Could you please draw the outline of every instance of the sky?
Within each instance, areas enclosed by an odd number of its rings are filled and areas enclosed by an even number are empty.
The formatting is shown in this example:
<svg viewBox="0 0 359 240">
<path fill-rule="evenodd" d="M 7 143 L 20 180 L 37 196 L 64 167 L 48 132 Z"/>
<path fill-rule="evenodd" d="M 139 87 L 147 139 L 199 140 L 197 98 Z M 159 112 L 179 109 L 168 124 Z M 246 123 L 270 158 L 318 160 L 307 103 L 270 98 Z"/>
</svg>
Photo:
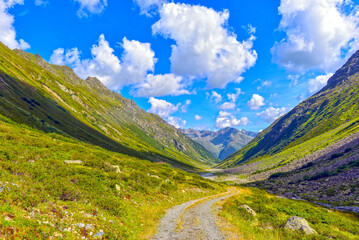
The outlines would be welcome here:
<svg viewBox="0 0 359 240">
<path fill-rule="evenodd" d="M 97 77 L 109 88 L 136 102 L 139 106 L 149 112 L 156 113 L 175 127 L 216 130 L 226 127 L 232 127 L 254 131 L 261 131 L 298 104 L 321 89 L 332 75 L 359 47 L 359 0 L 221 0 L 184 0 L 180 1 L 152 0 L 0 0 L 0 41 L 12 49 L 19 48 L 35 54 L 39 54 L 46 60 L 54 64 L 70 66 L 83 80 L 90 76 Z"/>
</svg>

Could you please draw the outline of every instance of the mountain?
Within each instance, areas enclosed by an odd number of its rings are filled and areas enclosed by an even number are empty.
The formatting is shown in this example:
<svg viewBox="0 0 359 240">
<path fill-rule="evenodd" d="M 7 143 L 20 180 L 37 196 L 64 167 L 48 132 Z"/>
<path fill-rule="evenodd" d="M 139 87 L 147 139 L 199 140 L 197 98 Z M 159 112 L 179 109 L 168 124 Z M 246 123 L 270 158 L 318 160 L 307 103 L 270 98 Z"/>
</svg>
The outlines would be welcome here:
<svg viewBox="0 0 359 240">
<path fill-rule="evenodd" d="M 12 51 L 0 43 L 0 114 L 20 124 L 24 124 L 48 133 L 55 133 L 70 137 L 117 152 L 143 159 L 159 162 L 163 161 L 188 170 L 206 167 L 219 161 L 203 147 L 172 126 L 155 114 L 148 113 L 138 107 L 135 102 L 124 98 L 120 94 L 110 91 L 97 78 L 80 79 L 71 68 L 64 66 L 51 65 L 44 60 L 39 55 L 35 55 L 19 50 Z"/>
<path fill-rule="evenodd" d="M 257 134 L 257 133 L 252 132 L 244 130 L 240 130 L 233 128 L 227 127 L 216 132 L 212 131 L 205 130 L 183 129 L 181 131 L 194 140 L 206 148 L 210 152 L 215 156 L 222 160 L 223 160 L 230 155 L 236 151 L 240 149 L 252 140 Z"/>
<path fill-rule="evenodd" d="M 358 180 L 359 170 L 357 161 L 359 154 L 358 144 L 359 136 L 359 50 L 329 80 L 327 85 L 319 92 L 301 103 L 262 132 L 247 145 L 243 148 L 230 156 L 218 166 L 222 168 L 233 168 L 227 172 L 241 174 L 247 177 L 247 181 L 262 181 L 252 184 L 279 193 L 286 194 L 290 196 L 294 195 L 311 200 L 315 199 L 330 202 L 354 202 L 359 200 Z"/>
</svg>

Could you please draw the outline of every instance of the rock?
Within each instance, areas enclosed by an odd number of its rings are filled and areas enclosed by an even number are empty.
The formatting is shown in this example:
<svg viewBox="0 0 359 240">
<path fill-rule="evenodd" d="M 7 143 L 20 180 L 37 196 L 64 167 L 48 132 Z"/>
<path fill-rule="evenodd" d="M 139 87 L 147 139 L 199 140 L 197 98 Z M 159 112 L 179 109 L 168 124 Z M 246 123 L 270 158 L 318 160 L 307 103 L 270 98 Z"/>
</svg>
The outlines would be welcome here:
<svg viewBox="0 0 359 240">
<path fill-rule="evenodd" d="M 76 224 L 76 226 L 80 228 L 86 227 L 85 226 L 85 224 L 81 223 Z"/>
<path fill-rule="evenodd" d="M 285 224 L 285 229 L 294 230 L 301 230 L 305 232 L 307 234 L 317 234 L 317 232 L 309 226 L 309 225 L 305 219 L 300 217 L 295 216 L 291 216 L 287 221 L 286 226 Z"/>
<path fill-rule="evenodd" d="M 276 196 L 276 198 L 284 199 L 288 199 L 286 197 L 282 196 Z"/>
<path fill-rule="evenodd" d="M 79 160 L 65 160 L 64 163 L 69 164 L 83 164 L 83 161 Z"/>
<path fill-rule="evenodd" d="M 94 228 L 92 224 L 86 224 L 85 229 L 86 230 L 88 231 L 93 229 Z"/>
<path fill-rule="evenodd" d="M 116 173 L 121 173 L 120 167 L 117 165 L 111 165 L 112 168 L 115 169 Z"/>
<path fill-rule="evenodd" d="M 94 235 L 92 236 L 95 237 L 101 237 L 106 234 L 101 230 Z"/>
<path fill-rule="evenodd" d="M 256 216 L 256 214 L 254 210 L 252 209 L 247 205 L 242 205 L 240 206 L 239 207 L 239 208 L 243 208 L 249 213 L 253 216 Z"/>
</svg>

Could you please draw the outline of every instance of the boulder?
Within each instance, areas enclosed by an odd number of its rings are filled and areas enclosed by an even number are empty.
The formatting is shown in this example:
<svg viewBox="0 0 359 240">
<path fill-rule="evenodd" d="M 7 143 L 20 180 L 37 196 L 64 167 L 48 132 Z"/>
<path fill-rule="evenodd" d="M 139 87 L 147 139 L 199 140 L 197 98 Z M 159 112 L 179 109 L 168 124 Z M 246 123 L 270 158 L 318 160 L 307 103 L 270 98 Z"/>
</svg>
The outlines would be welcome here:
<svg viewBox="0 0 359 240">
<path fill-rule="evenodd" d="M 317 234 L 317 232 L 312 228 L 309 225 L 305 219 L 300 217 L 295 216 L 291 216 L 287 221 L 285 228 L 291 230 L 301 230 L 305 232 L 307 234 Z"/>
<path fill-rule="evenodd" d="M 240 206 L 239 207 L 239 208 L 243 208 L 249 213 L 253 216 L 256 216 L 256 214 L 254 210 L 252 209 L 247 205 L 242 205 Z"/>
</svg>

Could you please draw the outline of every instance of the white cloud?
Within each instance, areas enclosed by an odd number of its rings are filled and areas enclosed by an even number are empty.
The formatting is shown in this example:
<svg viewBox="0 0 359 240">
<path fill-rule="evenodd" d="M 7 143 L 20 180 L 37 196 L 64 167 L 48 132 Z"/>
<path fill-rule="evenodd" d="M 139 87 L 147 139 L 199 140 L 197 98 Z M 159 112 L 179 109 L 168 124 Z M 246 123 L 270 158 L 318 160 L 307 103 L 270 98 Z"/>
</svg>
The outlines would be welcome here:
<svg viewBox="0 0 359 240">
<path fill-rule="evenodd" d="M 186 113 L 190 104 L 191 104 L 191 100 L 185 100 L 187 101 L 183 104 L 180 104 L 180 109 L 182 113 Z"/>
<path fill-rule="evenodd" d="M 288 79 L 290 80 L 289 87 L 296 86 L 298 83 L 298 81 L 300 77 L 301 76 L 297 74 L 295 75 L 288 75 Z"/>
<path fill-rule="evenodd" d="M 149 74 L 144 82 L 140 83 L 137 87 L 136 94 L 137 96 L 146 97 L 151 96 L 156 97 L 160 96 L 173 95 L 175 96 L 185 94 L 189 94 L 189 91 L 185 90 L 185 85 L 183 82 L 183 78 L 179 76 L 172 74 L 157 75 Z"/>
<path fill-rule="evenodd" d="M 333 76 L 333 73 L 329 73 L 329 74 L 317 76 L 318 77 L 309 80 L 308 83 L 308 90 L 310 94 L 313 94 L 317 92 L 323 88 L 325 86 L 326 86 L 328 79 Z"/>
<path fill-rule="evenodd" d="M 268 81 L 265 81 L 261 82 L 260 86 L 257 87 L 257 90 L 259 90 L 265 87 L 270 87 L 272 84 L 272 82 L 267 80 Z"/>
<path fill-rule="evenodd" d="M 107 0 L 73 0 L 76 2 L 80 4 L 80 8 L 77 13 L 79 17 L 85 17 L 89 15 L 90 14 L 99 14 L 106 8 L 107 4 Z"/>
<path fill-rule="evenodd" d="M 264 106 L 265 105 L 264 101 L 265 99 L 261 96 L 257 94 L 253 94 L 251 99 L 252 100 L 248 101 L 247 106 L 252 110 L 259 110 L 261 106 Z"/>
<path fill-rule="evenodd" d="M 149 101 L 147 101 L 151 104 L 151 108 L 147 111 L 156 114 L 162 117 L 167 118 L 172 114 L 178 111 L 180 104 L 174 105 L 171 103 L 164 100 L 153 98 L 155 97 L 150 97 Z"/>
<path fill-rule="evenodd" d="M 222 104 L 219 108 L 222 110 L 231 110 L 235 108 L 236 106 L 237 105 L 233 102 L 226 102 Z"/>
<path fill-rule="evenodd" d="M 124 82 L 129 83 L 136 83 L 140 82 L 144 80 L 146 76 L 148 71 L 153 72 L 155 64 L 158 59 L 154 58 L 155 54 L 151 48 L 151 45 L 148 43 L 143 43 L 134 40 L 130 41 L 125 38 L 123 40 L 124 55 L 123 53 L 122 60 L 123 70 L 121 74 Z"/>
<path fill-rule="evenodd" d="M 156 60 L 154 57 L 154 53 L 151 48 L 149 43 L 141 43 L 134 40 L 130 41 L 125 38 L 123 39 L 122 46 L 124 50 L 121 60 L 115 55 L 113 50 L 105 39 L 104 35 L 102 34 L 99 39 L 98 45 L 93 45 L 91 50 L 92 58 L 81 60 L 80 57 L 80 52 L 75 48 L 66 51 L 60 48 L 54 51 L 50 59 L 50 63 L 61 65 L 69 65 L 83 80 L 89 76 L 96 77 L 102 81 L 106 86 L 113 90 L 120 90 L 123 86 L 141 83 L 146 80 L 147 73 L 153 71 Z"/>
<path fill-rule="evenodd" d="M 195 116 L 195 120 L 198 121 L 202 120 L 202 116 L 200 116 L 196 114 Z"/>
<path fill-rule="evenodd" d="M 212 91 L 210 97 L 210 101 L 212 101 L 216 103 L 220 103 L 222 100 L 222 95 L 214 91 Z"/>
<path fill-rule="evenodd" d="M 38 6 L 46 6 L 49 2 L 45 0 L 35 0 L 35 5 Z"/>
<path fill-rule="evenodd" d="M 184 128 L 186 124 L 186 120 L 180 119 L 182 118 L 170 116 L 167 120 L 169 124 L 173 125 L 176 128 Z"/>
<path fill-rule="evenodd" d="M 22 5 L 24 4 L 23 0 L 0 0 L 0 41 L 11 49 L 16 49 L 14 48 L 23 49 L 29 49 L 30 45 L 22 39 L 18 40 L 16 38 L 16 31 L 13 25 L 14 23 L 14 16 L 9 13 L 8 10 L 12 8 L 16 5 L 18 4 Z"/>
<path fill-rule="evenodd" d="M 222 129 L 223 128 L 237 126 L 241 126 L 248 125 L 250 122 L 248 118 L 247 117 L 243 117 L 239 119 L 238 119 L 230 113 L 225 111 L 220 111 L 219 115 L 216 120 L 216 128 Z"/>
<path fill-rule="evenodd" d="M 345 58 L 353 53 L 359 47 L 359 14 L 357 8 L 351 6 L 352 1 L 348 0 L 282 0 L 278 11 L 282 17 L 279 28 L 286 33 L 286 38 L 280 42 L 275 44 L 272 51 L 274 61 L 290 70 L 303 71 L 315 68 L 321 69 L 327 72 L 338 68 Z"/>
<path fill-rule="evenodd" d="M 228 99 L 232 102 L 235 103 L 237 100 L 239 95 L 243 93 L 242 92 L 240 88 L 236 88 L 236 93 L 232 94 L 227 94 Z"/>
<path fill-rule="evenodd" d="M 151 14 L 157 10 L 159 10 L 163 4 L 167 2 L 166 0 L 134 0 L 134 1 L 140 8 L 141 14 L 145 14 L 149 16 L 151 16 Z"/>
<path fill-rule="evenodd" d="M 55 50 L 50 58 L 51 63 L 59 65 L 67 65 L 73 68 L 76 73 L 85 80 L 88 76 L 96 77 L 104 83 L 109 88 L 113 90 L 119 90 L 126 86 L 131 86 L 133 91 L 131 93 L 140 97 L 147 97 L 151 96 L 155 97 L 169 95 L 175 95 L 190 94 L 182 77 L 171 74 L 157 75 L 151 74 L 154 70 L 157 60 L 153 51 L 149 43 L 143 43 L 133 40 L 131 41 L 123 37 L 122 44 L 123 52 L 120 60 L 114 53 L 114 49 L 110 47 L 109 43 L 105 38 L 103 34 L 101 34 L 97 45 L 93 45 L 91 49 L 92 59 L 80 59 L 80 53 L 77 48 L 66 50 L 60 48 Z"/>
<path fill-rule="evenodd" d="M 264 112 L 257 113 L 257 117 L 258 116 L 264 120 L 271 123 L 280 117 L 287 112 L 287 109 L 283 107 L 282 108 L 278 108 L 270 107 L 263 111 Z"/>
<path fill-rule="evenodd" d="M 164 100 L 153 98 L 155 97 L 150 97 L 149 101 L 147 101 L 151 104 L 151 108 L 146 112 L 150 112 L 158 115 L 166 120 L 170 124 L 176 127 L 177 128 L 184 128 L 186 124 L 186 121 L 178 117 L 172 116 L 171 115 L 179 111 L 182 112 L 187 112 L 187 109 L 191 102 L 190 100 L 185 100 L 187 101 L 183 104 L 179 103 L 175 105 L 171 103 Z"/>
<path fill-rule="evenodd" d="M 238 82 L 243 79 L 240 75 L 247 69 L 251 67 L 255 64 L 257 58 L 257 54 L 253 48 L 253 36 L 243 42 L 239 42 L 236 35 L 227 28 L 229 13 L 226 9 L 222 12 L 217 12 L 212 9 L 201 6 L 194 6 L 186 4 L 174 3 L 168 3 L 163 5 L 160 11 L 160 20 L 152 26 L 153 32 L 175 40 L 176 44 L 172 46 L 171 65 L 172 70 L 176 75 L 198 77 L 207 79 L 207 85 L 212 88 L 223 88 L 230 82 Z"/>
</svg>

